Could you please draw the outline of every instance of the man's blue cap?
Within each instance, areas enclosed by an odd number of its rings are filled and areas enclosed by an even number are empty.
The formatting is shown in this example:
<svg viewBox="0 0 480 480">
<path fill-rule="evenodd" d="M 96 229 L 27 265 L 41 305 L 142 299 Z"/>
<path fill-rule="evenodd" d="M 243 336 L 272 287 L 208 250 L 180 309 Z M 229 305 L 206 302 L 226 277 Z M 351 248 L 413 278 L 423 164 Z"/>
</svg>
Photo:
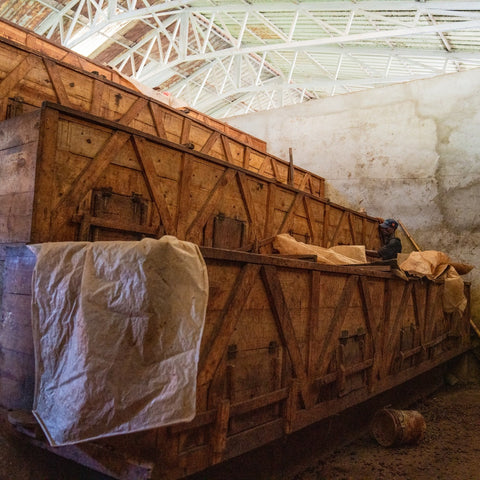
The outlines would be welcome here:
<svg viewBox="0 0 480 480">
<path fill-rule="evenodd" d="M 391 228 L 389 227 L 396 229 L 398 226 L 398 222 L 393 219 L 386 219 L 381 225 L 380 223 L 380 227 L 387 228 Z"/>
</svg>

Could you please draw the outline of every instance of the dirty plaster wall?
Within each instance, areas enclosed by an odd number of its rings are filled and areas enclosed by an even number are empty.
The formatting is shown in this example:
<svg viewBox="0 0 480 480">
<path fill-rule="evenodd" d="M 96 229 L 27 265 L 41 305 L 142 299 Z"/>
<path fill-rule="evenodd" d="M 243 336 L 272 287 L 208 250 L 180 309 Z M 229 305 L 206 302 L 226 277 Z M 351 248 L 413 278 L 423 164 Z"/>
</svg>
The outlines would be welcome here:
<svg viewBox="0 0 480 480">
<path fill-rule="evenodd" d="M 480 322 L 480 69 L 454 74 L 361 92 L 322 99 L 295 106 L 228 119 L 228 123 L 267 141 L 269 152 L 287 160 L 289 147 L 293 148 L 294 163 L 327 178 L 327 197 L 334 202 L 366 210 L 369 215 L 384 217 L 396 217 L 402 221 L 421 248 L 446 251 L 456 260 L 473 264 L 476 268 L 463 279 L 472 281 L 473 317 Z M 410 252 L 412 245 L 404 238 L 405 249 Z"/>
</svg>

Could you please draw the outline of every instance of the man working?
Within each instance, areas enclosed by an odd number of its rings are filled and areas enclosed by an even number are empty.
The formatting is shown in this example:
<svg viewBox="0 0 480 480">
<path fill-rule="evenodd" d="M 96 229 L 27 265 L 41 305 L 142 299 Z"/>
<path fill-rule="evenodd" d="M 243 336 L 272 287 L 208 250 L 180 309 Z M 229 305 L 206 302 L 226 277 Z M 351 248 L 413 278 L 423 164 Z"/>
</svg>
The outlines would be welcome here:
<svg viewBox="0 0 480 480">
<path fill-rule="evenodd" d="M 402 249 L 401 240 L 395 237 L 395 232 L 398 226 L 398 222 L 392 219 L 386 219 L 383 223 L 379 225 L 380 235 L 382 242 L 382 247 L 377 251 L 373 251 L 369 250 L 366 252 L 368 256 L 375 257 L 380 257 L 385 260 L 395 259 L 398 253 L 401 253 Z"/>
</svg>

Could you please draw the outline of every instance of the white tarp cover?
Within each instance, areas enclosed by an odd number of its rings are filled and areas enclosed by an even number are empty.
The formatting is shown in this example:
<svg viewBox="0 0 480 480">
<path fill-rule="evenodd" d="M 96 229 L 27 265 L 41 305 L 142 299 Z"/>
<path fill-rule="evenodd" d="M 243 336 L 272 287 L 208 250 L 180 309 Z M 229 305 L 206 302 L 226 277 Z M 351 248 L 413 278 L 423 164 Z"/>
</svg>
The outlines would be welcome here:
<svg viewBox="0 0 480 480">
<path fill-rule="evenodd" d="M 197 368 L 208 295 L 207 270 L 198 246 L 166 235 L 159 240 L 147 239 L 137 242 L 81 242 L 47 243 L 31 247 L 38 254 L 33 280 L 32 315 L 36 362 L 36 380 L 33 412 L 52 446 L 65 445 L 108 436 L 139 431 L 193 419 L 195 411 Z"/>
</svg>

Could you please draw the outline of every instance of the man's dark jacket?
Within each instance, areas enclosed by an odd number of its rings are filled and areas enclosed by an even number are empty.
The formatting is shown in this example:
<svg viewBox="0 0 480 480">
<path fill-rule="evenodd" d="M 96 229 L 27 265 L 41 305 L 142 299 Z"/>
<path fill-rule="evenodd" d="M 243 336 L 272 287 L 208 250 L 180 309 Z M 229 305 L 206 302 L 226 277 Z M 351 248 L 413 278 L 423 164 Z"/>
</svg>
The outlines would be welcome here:
<svg viewBox="0 0 480 480">
<path fill-rule="evenodd" d="M 396 258 L 397 254 L 402 252 L 402 247 L 401 240 L 395 237 L 396 236 L 391 236 L 386 242 L 378 251 L 378 253 L 383 260 L 393 259 Z"/>
</svg>

